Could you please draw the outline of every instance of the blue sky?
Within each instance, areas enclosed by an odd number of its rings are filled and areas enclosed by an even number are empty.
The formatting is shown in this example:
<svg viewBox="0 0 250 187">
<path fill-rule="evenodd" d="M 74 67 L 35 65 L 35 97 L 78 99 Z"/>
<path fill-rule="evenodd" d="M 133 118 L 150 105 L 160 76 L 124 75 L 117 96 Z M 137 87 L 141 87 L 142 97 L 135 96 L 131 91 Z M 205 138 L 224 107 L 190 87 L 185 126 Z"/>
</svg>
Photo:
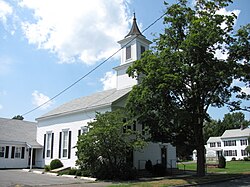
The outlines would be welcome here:
<svg viewBox="0 0 250 187">
<path fill-rule="evenodd" d="M 116 51 L 119 47 L 117 41 L 123 38 L 129 31 L 134 10 L 136 13 L 137 21 L 142 31 L 164 13 L 164 7 L 163 0 L 94 0 L 91 1 L 87 0 L 52 0 L 54 1 L 46 0 L 41 1 L 31 0 L 0 0 L 0 117 L 11 118 L 16 115 L 25 113 L 36 107 L 54 96 L 81 77 Z M 114 84 L 114 73 L 111 69 L 120 63 L 119 55 L 116 55 L 97 70 L 51 102 L 29 114 L 23 117 L 27 120 L 33 121 L 41 115 L 70 100 L 96 92 L 111 88 Z M 235 0 L 233 4 L 225 10 L 220 11 L 224 14 L 233 11 L 238 14 L 238 19 L 235 25 L 236 30 L 242 25 L 250 22 L 250 14 L 249 10 L 250 4 L 250 0 Z M 150 41 L 154 38 L 153 34 L 161 33 L 164 29 L 164 27 L 161 20 L 148 29 L 144 34 Z M 209 111 L 212 117 L 216 119 L 223 118 L 223 115 L 229 111 L 225 108 L 221 109 L 210 109 Z M 250 114 L 246 112 L 246 118 L 250 120 Z M 172 3 L 177 1 L 166 1 Z"/>
</svg>

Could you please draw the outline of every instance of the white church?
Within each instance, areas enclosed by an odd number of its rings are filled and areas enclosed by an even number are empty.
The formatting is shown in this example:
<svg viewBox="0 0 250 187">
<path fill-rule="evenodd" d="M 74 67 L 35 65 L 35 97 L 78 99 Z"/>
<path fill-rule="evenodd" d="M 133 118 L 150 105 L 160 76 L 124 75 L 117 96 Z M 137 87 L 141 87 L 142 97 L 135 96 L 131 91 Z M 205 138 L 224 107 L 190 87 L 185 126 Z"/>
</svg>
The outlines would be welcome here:
<svg viewBox="0 0 250 187">
<path fill-rule="evenodd" d="M 128 76 L 126 72 L 128 67 L 135 61 L 141 58 L 141 55 L 144 51 L 149 49 L 150 41 L 145 38 L 140 31 L 137 25 L 135 16 L 130 32 L 121 40 L 117 42 L 122 46 L 121 55 L 121 61 L 120 65 L 114 68 L 117 76 L 117 83 L 116 88 L 96 93 L 92 95 L 75 99 L 60 106 L 36 119 L 37 121 L 37 134 L 36 141 L 42 146 L 31 147 L 27 147 L 27 149 L 32 149 L 33 167 L 44 167 L 44 165 L 49 165 L 52 160 L 57 158 L 61 160 L 65 167 L 75 167 L 75 161 L 77 160 L 75 147 L 79 135 L 88 132 L 87 123 L 95 119 L 96 112 L 105 113 L 103 112 L 112 111 L 119 107 L 124 107 L 128 95 L 134 85 L 138 84 L 138 80 Z M 147 160 L 151 160 L 152 164 L 162 163 L 168 168 L 176 168 L 176 148 L 169 143 L 157 143 L 149 142 L 142 150 L 133 152 L 133 164 L 136 169 L 144 169 Z M 143 125 L 137 123 L 133 130 L 142 131 L 143 129 Z M 27 168 L 29 162 L 27 160 Z"/>
</svg>

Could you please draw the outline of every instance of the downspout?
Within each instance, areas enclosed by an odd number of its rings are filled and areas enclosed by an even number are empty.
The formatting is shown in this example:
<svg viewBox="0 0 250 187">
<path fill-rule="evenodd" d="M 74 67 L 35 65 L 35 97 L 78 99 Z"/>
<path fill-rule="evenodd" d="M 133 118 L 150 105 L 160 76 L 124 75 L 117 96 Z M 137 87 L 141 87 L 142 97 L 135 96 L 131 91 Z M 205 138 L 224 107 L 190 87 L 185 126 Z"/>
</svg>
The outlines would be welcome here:
<svg viewBox="0 0 250 187">
<path fill-rule="evenodd" d="M 32 169 L 33 155 L 33 148 L 31 146 L 31 152 L 30 165 L 30 170 L 29 171 L 33 170 Z"/>
</svg>

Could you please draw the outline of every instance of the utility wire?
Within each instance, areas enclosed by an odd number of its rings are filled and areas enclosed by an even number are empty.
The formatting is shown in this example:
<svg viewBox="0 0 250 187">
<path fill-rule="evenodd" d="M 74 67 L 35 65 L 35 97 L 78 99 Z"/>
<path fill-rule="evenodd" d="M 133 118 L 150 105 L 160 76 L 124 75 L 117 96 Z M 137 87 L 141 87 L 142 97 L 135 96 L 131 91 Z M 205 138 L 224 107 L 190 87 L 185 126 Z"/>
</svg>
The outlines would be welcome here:
<svg viewBox="0 0 250 187">
<path fill-rule="evenodd" d="M 122 47 L 120 48 L 116 51 L 114 53 L 99 64 L 88 72 L 73 83 L 54 96 L 50 99 L 42 104 L 32 109 L 21 115 L 21 116 L 25 116 L 40 108 L 53 100 L 71 88 L 83 79 L 89 75 L 105 63 L 119 52 L 125 47 L 129 44 L 136 38 L 140 35 L 137 35 L 134 37 L 129 41 Z M 161 19 L 163 18 L 166 13 L 163 14 L 148 26 L 141 32 L 143 33 L 147 30 L 157 22 Z"/>
</svg>

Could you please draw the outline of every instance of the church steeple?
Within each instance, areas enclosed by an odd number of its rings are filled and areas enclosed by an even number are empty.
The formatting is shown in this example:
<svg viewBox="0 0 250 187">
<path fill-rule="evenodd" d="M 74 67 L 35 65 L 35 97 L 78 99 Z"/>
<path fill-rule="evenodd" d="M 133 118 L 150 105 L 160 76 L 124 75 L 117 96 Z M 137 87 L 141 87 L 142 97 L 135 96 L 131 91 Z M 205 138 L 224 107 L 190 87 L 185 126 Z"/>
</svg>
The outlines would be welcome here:
<svg viewBox="0 0 250 187">
<path fill-rule="evenodd" d="M 117 84 L 116 88 L 119 89 L 128 88 L 126 87 L 131 87 L 134 85 L 138 84 L 138 80 L 132 78 L 128 76 L 126 72 L 129 66 L 135 61 L 140 59 L 143 52 L 149 49 L 149 45 L 151 44 L 151 41 L 147 40 L 145 36 L 143 36 L 138 27 L 136 20 L 135 14 L 134 13 L 133 22 L 131 28 L 129 32 L 125 37 L 125 38 L 117 42 L 121 45 L 122 48 L 121 53 L 121 63 L 119 66 L 114 68 L 117 72 Z"/>
<path fill-rule="evenodd" d="M 126 38 L 130 36 L 136 35 L 140 35 L 144 37 L 146 36 L 143 36 L 138 27 L 136 20 L 135 13 L 134 14 L 133 23 L 131 29 L 127 35 L 124 37 Z"/>
</svg>

